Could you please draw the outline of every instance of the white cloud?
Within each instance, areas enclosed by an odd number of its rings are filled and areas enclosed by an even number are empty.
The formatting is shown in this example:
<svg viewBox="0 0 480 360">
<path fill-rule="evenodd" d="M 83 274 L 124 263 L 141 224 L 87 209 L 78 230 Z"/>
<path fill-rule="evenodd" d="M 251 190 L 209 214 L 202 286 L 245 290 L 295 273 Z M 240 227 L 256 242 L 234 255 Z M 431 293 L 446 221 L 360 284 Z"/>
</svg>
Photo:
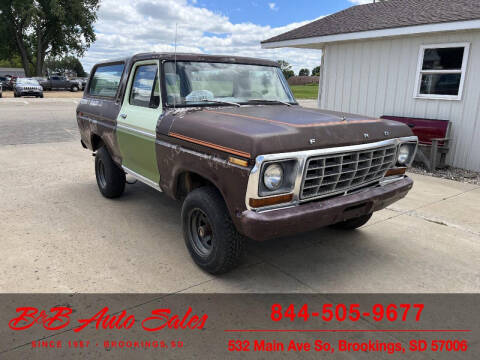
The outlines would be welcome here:
<svg viewBox="0 0 480 360">
<path fill-rule="evenodd" d="M 352 3 L 356 5 L 366 4 L 371 3 L 373 3 L 373 0 L 348 0 Z"/>
<path fill-rule="evenodd" d="M 277 8 L 276 3 L 270 2 L 272 3 L 268 3 L 269 8 L 274 11 L 278 11 L 278 6 Z"/>
<path fill-rule="evenodd" d="M 305 24 L 310 21 L 298 22 L 279 27 L 266 26 L 254 24 L 250 22 L 238 23 L 232 23 L 228 17 L 194 4 L 192 0 L 102 0 L 99 14 L 99 18 L 95 26 L 97 40 L 87 52 L 82 62 L 88 72 L 96 62 L 129 56 L 136 53 L 153 51 L 164 52 L 174 51 L 175 24 L 178 24 L 177 47 L 177 52 L 185 52 L 215 54 L 223 54 L 266 58 L 274 60 L 283 59 L 289 62 L 297 73 L 300 68 L 306 67 L 310 69 L 320 64 L 320 51 L 304 49 L 261 49 L 260 45 L 261 41 Z"/>
</svg>

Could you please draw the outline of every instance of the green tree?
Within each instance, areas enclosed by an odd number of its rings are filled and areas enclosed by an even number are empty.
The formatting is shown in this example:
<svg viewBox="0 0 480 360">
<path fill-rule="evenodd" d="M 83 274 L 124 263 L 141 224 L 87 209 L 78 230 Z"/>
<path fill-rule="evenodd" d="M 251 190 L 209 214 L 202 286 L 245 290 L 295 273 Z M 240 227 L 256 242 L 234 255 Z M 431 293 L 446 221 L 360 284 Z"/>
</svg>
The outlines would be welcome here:
<svg viewBox="0 0 480 360">
<path fill-rule="evenodd" d="M 22 68 L 22 65 L 20 57 L 17 55 L 18 56 L 13 56 L 9 59 L 0 60 L 0 67 L 7 67 L 18 68 Z"/>
<path fill-rule="evenodd" d="M 300 76 L 309 76 L 310 74 L 310 73 L 309 69 L 305 68 L 301 69 L 300 68 L 299 75 Z"/>
<path fill-rule="evenodd" d="M 294 72 L 292 69 L 291 65 L 287 62 L 283 60 L 279 60 L 276 62 L 278 62 L 283 73 L 286 79 L 291 78 L 289 77 L 294 76 Z"/>
<path fill-rule="evenodd" d="M 56 58 L 50 57 L 45 60 L 45 66 L 49 74 L 54 73 L 64 73 L 67 71 L 72 71 L 76 72 L 78 77 L 85 77 L 86 74 L 81 63 L 77 57 L 71 56 L 67 56 L 62 58 Z"/>
<path fill-rule="evenodd" d="M 99 0 L 0 0 L 0 58 L 10 60 L 13 54 L 19 56 L 27 77 L 34 73 L 39 76 L 43 75 L 44 62 L 47 55 L 54 57 L 69 54 L 82 55 L 95 40 L 93 25 L 97 18 L 97 13 L 99 6 Z"/>
<path fill-rule="evenodd" d="M 313 68 L 311 74 L 313 76 L 320 76 L 320 66 L 316 66 L 318 67 Z"/>
</svg>

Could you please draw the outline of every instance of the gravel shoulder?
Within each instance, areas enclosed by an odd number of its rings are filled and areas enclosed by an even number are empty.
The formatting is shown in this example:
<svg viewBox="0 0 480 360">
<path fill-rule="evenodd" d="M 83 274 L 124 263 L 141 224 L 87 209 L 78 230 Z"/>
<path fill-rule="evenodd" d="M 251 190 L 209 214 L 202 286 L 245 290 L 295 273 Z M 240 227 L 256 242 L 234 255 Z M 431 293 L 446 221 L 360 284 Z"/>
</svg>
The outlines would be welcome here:
<svg viewBox="0 0 480 360">
<path fill-rule="evenodd" d="M 480 185 L 480 172 L 477 172 L 469 170 L 452 167 L 448 167 L 443 169 L 437 169 L 433 172 L 429 171 L 421 164 L 415 163 L 408 171 L 412 173 L 429 176 L 446 179 L 452 180 L 460 182 L 465 183 Z"/>
</svg>

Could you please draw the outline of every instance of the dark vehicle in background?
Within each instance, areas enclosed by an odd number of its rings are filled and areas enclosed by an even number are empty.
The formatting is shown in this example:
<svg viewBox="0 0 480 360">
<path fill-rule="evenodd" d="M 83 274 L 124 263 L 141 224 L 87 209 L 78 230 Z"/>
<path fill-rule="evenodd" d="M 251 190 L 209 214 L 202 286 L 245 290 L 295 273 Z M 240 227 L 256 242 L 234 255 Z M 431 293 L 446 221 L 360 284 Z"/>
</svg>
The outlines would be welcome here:
<svg viewBox="0 0 480 360">
<path fill-rule="evenodd" d="M 37 80 L 30 78 L 18 78 L 14 86 L 14 97 L 30 96 L 34 96 L 38 98 L 43 98 L 43 89 Z"/>
<path fill-rule="evenodd" d="M 47 80 L 47 78 L 43 77 L 33 77 L 31 78 L 37 80 L 40 84 L 41 86 L 42 82 L 46 82 Z"/>
<path fill-rule="evenodd" d="M 13 87 L 17 77 L 9 75 L 2 77 L 0 77 L 0 81 L 3 85 L 3 90 L 13 90 Z"/>
<path fill-rule="evenodd" d="M 71 78 L 70 81 L 75 82 L 77 82 L 79 86 L 79 89 L 83 91 L 85 89 L 86 85 L 88 79 L 86 78 Z"/>
<path fill-rule="evenodd" d="M 2 97 L 2 93 L 3 89 L 6 89 L 6 77 L 0 77 L 0 98 Z"/>
<path fill-rule="evenodd" d="M 43 90 L 69 90 L 75 92 L 80 90 L 80 87 L 77 81 L 68 80 L 66 77 L 62 76 L 53 75 L 48 78 L 40 82 L 40 84 L 43 88 Z"/>
<path fill-rule="evenodd" d="M 246 237 L 257 241 L 291 235 L 328 226 L 350 231 L 365 224 L 374 213 L 404 197 L 412 187 L 413 182 L 405 173 L 414 158 L 418 140 L 407 125 L 398 122 L 318 109 L 306 109 L 297 104 L 278 64 L 272 61 L 232 56 L 217 56 L 194 54 L 148 53 L 137 55 L 127 59 L 97 64 L 93 69 L 84 95 L 77 108 L 77 119 L 83 147 L 94 151 L 97 186 L 104 197 L 113 198 L 121 196 L 125 189 L 127 174 L 175 199 L 182 201 L 181 220 L 185 244 L 193 259 L 203 269 L 214 274 L 226 272 L 239 264 L 245 249 Z M 123 220 L 107 214 L 110 224 Z"/>
</svg>

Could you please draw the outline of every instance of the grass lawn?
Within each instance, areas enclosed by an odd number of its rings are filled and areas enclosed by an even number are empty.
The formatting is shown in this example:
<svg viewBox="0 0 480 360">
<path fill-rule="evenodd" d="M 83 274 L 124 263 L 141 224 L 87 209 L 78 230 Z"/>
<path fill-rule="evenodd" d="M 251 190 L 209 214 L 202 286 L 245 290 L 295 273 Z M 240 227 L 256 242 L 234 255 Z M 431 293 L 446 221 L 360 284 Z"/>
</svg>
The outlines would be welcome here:
<svg viewBox="0 0 480 360">
<path fill-rule="evenodd" d="M 317 99 L 318 95 L 318 88 L 319 88 L 318 84 L 309 84 L 305 85 L 291 85 L 290 88 L 291 88 L 296 99 Z"/>
</svg>

